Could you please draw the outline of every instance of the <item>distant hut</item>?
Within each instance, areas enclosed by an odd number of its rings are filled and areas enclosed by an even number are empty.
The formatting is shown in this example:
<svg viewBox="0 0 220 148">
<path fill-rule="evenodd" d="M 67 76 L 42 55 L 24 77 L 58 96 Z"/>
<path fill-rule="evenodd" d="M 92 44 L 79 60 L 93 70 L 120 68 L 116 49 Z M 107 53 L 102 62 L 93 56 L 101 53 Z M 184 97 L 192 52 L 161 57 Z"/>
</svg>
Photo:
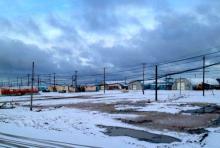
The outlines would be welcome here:
<svg viewBox="0 0 220 148">
<path fill-rule="evenodd" d="M 106 81 L 105 84 L 105 89 L 108 90 L 117 90 L 128 89 L 128 85 L 123 81 Z M 103 81 L 100 85 L 100 89 L 103 90 L 104 90 L 104 85 Z"/>
<path fill-rule="evenodd" d="M 151 89 L 151 90 L 155 89 L 155 80 L 148 80 L 144 81 L 144 84 L 142 80 L 134 80 L 136 81 L 131 81 L 128 85 L 128 89 L 131 90 L 142 90 L 143 88 L 146 89 Z M 158 80 L 158 89 L 161 90 L 169 90 L 173 87 L 172 86 L 173 83 L 165 81 L 166 80 Z"/>
<path fill-rule="evenodd" d="M 193 85 L 190 80 L 190 79 L 183 78 L 179 78 L 175 80 L 173 85 L 172 88 L 174 90 L 181 90 L 179 89 L 186 90 L 192 90 L 193 89 Z"/>
<path fill-rule="evenodd" d="M 48 89 L 50 92 L 75 92 L 75 87 L 71 86 L 63 85 L 56 85 L 55 87 L 53 86 L 49 86 Z"/>
<path fill-rule="evenodd" d="M 71 86 L 67 86 L 67 92 L 71 93 L 72 92 L 76 92 L 76 91 L 75 87 Z"/>
<path fill-rule="evenodd" d="M 179 89 L 186 90 L 202 90 L 203 86 L 203 79 L 201 78 L 179 78 L 175 80 L 173 85 L 172 88 L 174 90 L 181 90 Z M 219 87 L 219 84 L 217 80 L 215 79 L 209 78 L 205 78 L 205 82 L 204 83 L 205 89 L 215 89 Z"/>
<path fill-rule="evenodd" d="M 93 84 L 88 84 L 84 86 L 85 90 L 85 92 L 95 92 L 99 90 L 97 85 Z"/>
<path fill-rule="evenodd" d="M 56 87 L 52 86 L 48 86 L 48 90 L 51 92 L 56 92 L 57 91 Z"/>
<path fill-rule="evenodd" d="M 65 92 L 65 86 L 59 85 L 54 86 L 56 87 L 52 86 L 49 86 L 48 89 L 50 92 Z"/>
<path fill-rule="evenodd" d="M 215 79 L 217 80 L 219 85 L 215 88 L 219 90 L 220 88 L 220 78 Z"/>
<path fill-rule="evenodd" d="M 160 90 L 171 90 L 173 82 L 172 84 L 172 82 L 168 82 L 164 80 L 160 80 L 160 78 L 157 82 L 157 89 Z M 147 80 L 149 81 L 145 81 L 145 89 L 149 89 L 154 90 L 156 85 L 156 84 L 155 80 Z"/>
<path fill-rule="evenodd" d="M 129 81 L 128 88 L 130 90 L 142 90 L 142 89 L 143 85 L 142 87 L 143 83 L 142 84 L 141 80 L 135 80 L 130 82 Z"/>
</svg>

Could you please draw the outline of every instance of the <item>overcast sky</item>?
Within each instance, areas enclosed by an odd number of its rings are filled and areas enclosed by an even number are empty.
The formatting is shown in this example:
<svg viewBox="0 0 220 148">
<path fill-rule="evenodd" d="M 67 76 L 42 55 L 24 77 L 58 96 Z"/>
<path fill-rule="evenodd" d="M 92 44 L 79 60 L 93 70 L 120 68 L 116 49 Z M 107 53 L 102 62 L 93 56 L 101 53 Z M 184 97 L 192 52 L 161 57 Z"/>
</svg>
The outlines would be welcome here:
<svg viewBox="0 0 220 148">
<path fill-rule="evenodd" d="M 207 52 L 204 49 L 220 45 L 220 0 L 113 0 L 0 0 L 0 71 L 4 72 L 9 71 L 26 71 L 30 70 L 31 62 L 35 60 L 37 71 L 42 72 L 70 72 L 75 70 L 84 71 L 98 71 L 105 66 L 110 67 L 117 67 L 142 63 L 155 63 L 161 61 L 194 55 Z"/>
</svg>

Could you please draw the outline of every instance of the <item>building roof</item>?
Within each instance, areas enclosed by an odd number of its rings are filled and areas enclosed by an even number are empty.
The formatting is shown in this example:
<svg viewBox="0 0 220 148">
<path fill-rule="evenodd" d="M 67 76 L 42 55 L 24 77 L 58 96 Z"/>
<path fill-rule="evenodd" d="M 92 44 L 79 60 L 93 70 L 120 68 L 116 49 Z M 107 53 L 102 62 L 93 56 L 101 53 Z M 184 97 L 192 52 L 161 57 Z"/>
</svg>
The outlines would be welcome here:
<svg viewBox="0 0 220 148">
<path fill-rule="evenodd" d="M 202 84 L 203 82 L 203 78 L 186 78 L 194 85 Z M 205 78 L 205 83 L 211 85 L 219 85 L 219 83 L 216 79 L 210 78 Z"/>
<path fill-rule="evenodd" d="M 119 84 L 123 86 L 127 86 L 128 85 L 124 82 L 126 81 L 105 81 L 105 84 L 109 85 L 114 84 Z M 103 82 L 100 83 L 103 84 Z"/>
<path fill-rule="evenodd" d="M 154 84 L 155 82 L 155 80 L 146 80 L 145 79 L 144 84 Z M 159 78 L 157 82 L 160 83 L 166 83 L 166 81 L 160 79 Z M 143 83 L 143 81 L 141 80 L 136 80 L 129 82 L 131 83 L 135 82 L 139 82 Z"/>
<path fill-rule="evenodd" d="M 154 84 L 155 82 L 155 80 L 148 80 L 144 81 L 145 84 Z M 158 81 L 156 82 L 161 83 L 166 83 L 166 81 L 158 79 Z M 141 82 L 143 83 L 143 81 Z"/>
<path fill-rule="evenodd" d="M 123 81 L 107 81 L 104 83 L 109 84 L 121 84 L 125 82 Z"/>
</svg>

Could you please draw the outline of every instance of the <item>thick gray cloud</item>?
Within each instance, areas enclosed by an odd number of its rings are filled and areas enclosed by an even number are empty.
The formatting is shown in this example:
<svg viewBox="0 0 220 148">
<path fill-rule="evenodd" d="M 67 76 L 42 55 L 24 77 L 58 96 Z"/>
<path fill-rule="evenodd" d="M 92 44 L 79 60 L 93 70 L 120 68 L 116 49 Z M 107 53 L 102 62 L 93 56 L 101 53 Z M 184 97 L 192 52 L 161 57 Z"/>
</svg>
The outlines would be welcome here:
<svg viewBox="0 0 220 148">
<path fill-rule="evenodd" d="M 50 67 L 56 66 L 53 64 L 53 60 L 49 53 L 39 50 L 38 47 L 31 45 L 27 45 L 19 41 L 7 39 L 8 38 L 5 39 L 1 39 L 0 42 L 0 46 L 1 52 L 0 56 L 1 62 L 0 61 L 1 72 L 8 71 L 8 70 L 16 72 L 17 71 L 21 71 L 30 72 L 31 70 L 31 66 L 33 61 L 38 65 L 37 68 L 37 69 L 41 69 L 43 71 L 52 70 Z"/>
<path fill-rule="evenodd" d="M 151 1 L 153 0 L 141 0 L 137 1 L 129 0 L 114 0 L 108 1 L 96 0 L 92 1 L 86 0 L 84 1 L 83 2 L 84 6 L 82 10 L 82 23 L 86 29 L 93 32 L 97 32 L 101 34 L 108 32 L 117 32 L 119 28 L 125 26 L 123 25 L 135 24 L 139 24 L 139 23 L 136 17 L 134 16 L 127 15 L 127 12 L 132 11 L 131 8 L 140 9 L 156 9 L 155 13 L 157 13 L 163 11 L 168 11 L 169 7 L 167 2 L 163 0 Z"/>
<path fill-rule="evenodd" d="M 185 57 L 199 54 L 209 52 L 209 51 L 202 50 L 219 45 L 220 37 L 220 25 L 218 17 L 219 13 L 219 9 L 214 9 L 213 7 L 219 8 L 217 4 L 217 7 L 212 5 L 207 8 L 212 7 L 215 11 L 211 11 L 204 8 L 203 13 L 200 13 L 201 9 L 201 5 L 197 8 L 193 9 L 191 13 L 183 13 L 170 10 L 170 11 L 158 13 L 155 18 L 159 25 L 153 30 L 148 30 L 143 27 L 140 32 L 129 40 L 127 42 L 125 46 L 116 46 L 112 48 L 107 48 L 101 47 L 101 43 L 92 48 L 98 49 L 97 54 L 104 58 L 101 60 L 108 60 L 108 62 L 114 61 L 117 64 L 121 65 L 128 63 L 136 63 L 145 61 L 158 63 L 156 62 L 164 61 L 181 57 Z"/>
<path fill-rule="evenodd" d="M 83 73 L 100 72 L 104 66 L 111 66 L 117 68 L 118 66 L 125 65 L 139 64 L 144 62 L 149 63 L 155 63 L 168 60 L 200 54 L 209 51 L 201 50 L 219 45 L 220 39 L 220 6 L 218 1 L 213 2 L 205 1 L 196 5 L 185 11 L 173 9 L 170 1 L 152 1 L 148 0 L 138 1 L 128 0 L 116 1 L 89 0 L 80 2 L 80 8 L 77 12 L 73 10 L 64 15 L 64 18 L 52 12 L 44 15 L 46 19 L 39 19 L 34 17 L 24 18 L 20 21 L 4 18 L 0 18 L 0 26 L 3 30 L 0 35 L 0 65 L 2 71 L 12 70 L 15 71 L 28 71 L 33 60 L 38 64 L 39 71 L 45 72 L 70 72 L 76 69 Z M 75 2 L 71 5 L 74 9 Z"/>
</svg>

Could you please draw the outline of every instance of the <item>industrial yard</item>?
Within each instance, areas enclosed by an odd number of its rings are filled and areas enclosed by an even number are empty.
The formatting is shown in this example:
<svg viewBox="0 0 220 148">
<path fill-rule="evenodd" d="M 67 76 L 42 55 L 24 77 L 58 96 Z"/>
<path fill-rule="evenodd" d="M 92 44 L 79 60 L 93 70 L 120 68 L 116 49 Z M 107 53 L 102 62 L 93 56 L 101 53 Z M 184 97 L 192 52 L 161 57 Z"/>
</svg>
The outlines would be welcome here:
<svg viewBox="0 0 220 148">
<path fill-rule="evenodd" d="M 220 0 L 99 0 L 0 0 L 0 148 L 150 148 L 220 148 L 220 143 L 220 9 Z"/>
<path fill-rule="evenodd" d="M 69 93 L 63 94 L 54 92 L 48 93 L 41 93 L 33 97 L 33 112 L 29 111 L 30 103 L 30 96 L 9 96 L 1 97 L 1 104 L 6 104 L 1 108 L 0 116 L 1 120 L 0 123 L 1 129 L 0 136 L 2 141 L 0 146 L 13 146 L 13 144 L 23 146 L 29 146 L 34 147 L 33 142 L 37 147 L 46 146 L 59 147 L 59 143 L 61 147 L 116 147 L 120 145 L 122 147 L 187 147 L 218 147 L 217 141 L 220 129 L 220 99 L 219 101 L 220 91 L 207 91 L 205 97 L 201 96 L 201 91 L 186 91 L 180 96 L 178 91 L 160 91 L 157 102 L 154 101 L 154 91 L 147 90 L 144 95 L 139 91 L 130 91 L 126 93 L 119 91 L 107 91 L 105 95 L 101 92 L 79 93 Z M 10 139 L 10 143 L 6 142 Z"/>
</svg>

